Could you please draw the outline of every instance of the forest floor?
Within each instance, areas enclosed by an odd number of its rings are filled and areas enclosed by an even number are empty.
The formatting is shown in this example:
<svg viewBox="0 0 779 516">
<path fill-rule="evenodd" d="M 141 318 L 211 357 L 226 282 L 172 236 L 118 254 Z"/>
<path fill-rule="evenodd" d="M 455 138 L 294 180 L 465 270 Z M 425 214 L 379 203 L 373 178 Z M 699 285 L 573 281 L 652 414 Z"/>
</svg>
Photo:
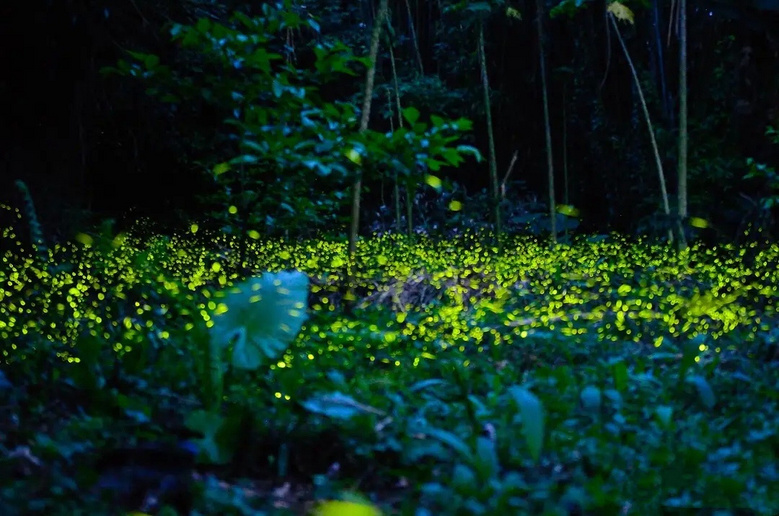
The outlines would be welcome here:
<svg viewBox="0 0 779 516">
<path fill-rule="evenodd" d="M 775 488 L 779 483 L 779 245 L 708 248 L 696 245 L 679 254 L 667 246 L 609 236 L 556 246 L 523 237 L 506 238 L 499 247 L 473 235 L 447 239 L 376 236 L 359 241 L 351 290 L 344 287 L 346 248 L 344 241 L 251 240 L 242 254 L 235 239 L 193 227 L 177 235 L 150 235 L 141 227 L 124 234 L 81 234 L 72 242 L 28 252 L 13 245 L 17 238 L 11 228 L 3 232 L 0 290 L 0 514 L 237 514 L 408 515 L 581 514 L 654 514 L 686 508 L 769 515 L 779 513 Z M 305 278 L 304 298 L 295 297 L 300 289 L 299 278 Z"/>
</svg>

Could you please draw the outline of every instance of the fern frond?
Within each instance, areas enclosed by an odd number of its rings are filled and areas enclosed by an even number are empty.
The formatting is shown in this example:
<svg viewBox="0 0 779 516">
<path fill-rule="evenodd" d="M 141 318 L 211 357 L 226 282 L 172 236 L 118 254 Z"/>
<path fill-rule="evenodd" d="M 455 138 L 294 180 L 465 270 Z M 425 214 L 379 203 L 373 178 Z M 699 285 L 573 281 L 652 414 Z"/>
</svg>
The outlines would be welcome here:
<svg viewBox="0 0 779 516">
<path fill-rule="evenodd" d="M 30 231 L 30 236 L 33 245 L 40 259 L 45 260 L 47 256 L 47 248 L 42 227 L 38 219 L 31 193 L 25 183 L 21 180 L 17 180 L 15 183 L 23 197 L 24 203 L 24 211 L 27 218 Z"/>
</svg>

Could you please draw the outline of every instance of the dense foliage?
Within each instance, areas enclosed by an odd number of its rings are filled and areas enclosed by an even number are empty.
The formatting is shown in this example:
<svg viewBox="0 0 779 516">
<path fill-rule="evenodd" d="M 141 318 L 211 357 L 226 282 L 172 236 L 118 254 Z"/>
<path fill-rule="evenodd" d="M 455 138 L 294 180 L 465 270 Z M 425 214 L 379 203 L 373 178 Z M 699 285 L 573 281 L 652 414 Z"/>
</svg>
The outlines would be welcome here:
<svg viewBox="0 0 779 516">
<path fill-rule="evenodd" d="M 213 167 L 248 150 L 241 143 L 259 143 L 251 129 L 251 111 L 288 119 L 313 106 L 319 114 L 308 134 L 331 123 L 348 125 L 360 98 L 370 32 L 376 13 L 372 2 L 291 1 L 277 2 L 80 2 L 49 3 L 44 17 L 33 3 L 9 4 L 4 43 L 9 72 L 2 86 L 9 101 L 3 107 L 3 201 L 19 205 L 13 180 L 24 179 L 37 201 L 43 228 L 50 236 L 69 237 L 86 223 L 105 216 L 118 217 L 129 208 L 169 219 L 222 209 L 224 184 L 214 189 Z M 628 53 L 622 51 L 602 0 L 533 2 L 528 0 L 476 2 L 393 1 L 379 50 L 370 129 L 383 133 L 400 128 L 399 112 L 411 105 L 427 120 L 431 113 L 451 120 L 471 119 L 475 130 L 463 140 L 488 154 L 486 107 L 490 108 L 502 207 L 509 231 L 547 228 L 544 126 L 535 19 L 544 10 L 550 133 L 557 202 L 578 208 L 581 230 L 663 236 L 670 222 L 661 209 L 661 193 L 637 87 L 625 57 L 631 56 L 648 106 L 674 212 L 679 125 L 677 1 L 622 2 L 632 10 L 632 23 L 619 22 Z M 708 221 L 705 230 L 688 225 L 687 229 L 712 241 L 733 242 L 750 226 L 770 230 L 777 210 L 760 207 L 767 183 L 742 179 L 751 170 L 747 160 L 776 169 L 779 149 L 766 135 L 766 127 L 779 125 L 777 34 L 779 26 L 775 2 L 706 0 L 688 8 L 689 216 Z M 312 212 L 334 233 L 345 228 L 342 167 L 355 168 L 326 159 L 326 149 L 313 164 L 299 156 L 285 190 L 271 180 L 283 173 L 264 161 L 261 183 L 251 185 L 260 210 L 257 231 L 270 222 L 280 233 L 302 231 Z M 393 190 L 393 170 L 377 152 L 375 173 L 367 174 L 362 228 L 395 226 L 394 197 L 410 200 L 413 225 L 428 228 L 448 219 L 426 194 Z M 490 224 L 489 163 L 468 160 L 456 170 L 446 165 L 439 176 L 456 182 L 446 191 L 462 204 L 462 217 L 477 225 Z M 100 72 L 139 55 L 148 56 L 137 71 L 145 80 L 128 80 Z M 13 38 L 11 26 L 27 24 L 30 34 L 47 34 L 40 38 Z M 483 54 L 490 106 L 485 106 L 479 55 Z M 287 194 L 286 205 L 299 209 L 297 217 L 277 202 Z M 172 72 L 173 84 L 158 77 L 163 70 Z M 300 183 L 306 168 L 317 180 Z M 479 27 L 483 27 L 483 50 L 479 50 Z M 242 123 L 225 129 L 227 118 Z M 306 137 L 305 131 L 295 131 L 294 139 Z M 259 45 L 265 52 L 246 53 Z M 335 146 L 347 152 L 346 142 Z"/>
<path fill-rule="evenodd" d="M 258 280 L 243 283 L 237 238 L 192 227 L 172 236 L 154 235 L 142 224 L 126 234 L 82 235 L 37 257 L 17 251 L 4 254 L 0 314 L 3 361 L 2 474 L 11 481 L 2 487 L 3 513 L 71 514 L 78 508 L 101 512 L 111 503 L 137 510 L 171 509 L 206 514 L 299 514 L 314 502 L 358 491 L 388 514 L 657 513 L 664 507 L 749 508 L 759 515 L 776 513 L 778 390 L 777 249 L 693 246 L 680 256 L 669 248 L 614 236 L 552 247 L 526 237 L 503 240 L 502 251 L 469 234 L 451 241 L 385 236 L 360 241 L 356 308 L 345 314 L 339 284 L 347 250 L 343 241 L 256 240 L 245 257 Z M 309 305 L 308 317 L 287 321 L 282 302 Z M 301 270 L 310 283 L 279 275 L 275 295 L 272 272 Z M 277 328 L 288 324 L 296 337 L 290 343 Z"/>
<path fill-rule="evenodd" d="M 12 102 L 4 103 L 0 196 L 0 514 L 311 514 L 323 516 L 526 514 L 657 514 L 691 509 L 720 514 L 778 514 L 779 473 L 779 247 L 775 242 L 779 204 L 779 45 L 776 1 L 596 0 L 285 1 L 74 2 L 14 4 L 0 18 L 46 36 L 19 47 L 16 37 L 0 41 L 12 57 L 0 89 Z"/>
</svg>

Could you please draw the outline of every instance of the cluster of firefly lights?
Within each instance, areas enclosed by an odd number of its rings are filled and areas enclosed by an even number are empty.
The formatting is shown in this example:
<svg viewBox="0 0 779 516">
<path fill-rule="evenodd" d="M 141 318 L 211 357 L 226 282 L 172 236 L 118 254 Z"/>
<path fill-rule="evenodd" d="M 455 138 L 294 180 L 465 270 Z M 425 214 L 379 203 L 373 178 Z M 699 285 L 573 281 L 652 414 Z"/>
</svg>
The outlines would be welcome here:
<svg viewBox="0 0 779 516">
<path fill-rule="evenodd" d="M 310 278 L 328 278 L 327 282 L 309 285 L 314 301 L 307 311 L 321 315 L 303 325 L 303 306 L 286 307 L 302 327 L 298 341 L 315 343 L 303 356 L 311 360 L 323 354 L 345 351 L 358 339 L 370 339 L 370 359 L 397 365 L 418 365 L 421 359 L 434 359 L 438 350 L 449 348 L 482 351 L 494 345 L 515 343 L 539 331 L 554 332 L 573 340 L 594 332 L 602 341 L 651 343 L 659 347 L 667 337 L 707 335 L 700 352 L 720 352 L 719 339 L 739 327 L 750 335 L 770 329 L 779 282 L 777 246 L 759 251 L 750 268 L 741 263 L 747 248 L 706 248 L 694 245 L 681 256 L 666 246 L 612 239 L 551 248 L 547 243 L 519 237 L 499 249 L 483 244 L 473 235 L 454 240 L 435 240 L 421 236 L 412 243 L 398 235 L 384 235 L 360 240 L 357 256 L 359 266 L 356 278 L 366 296 L 412 283 L 437 294 L 433 302 L 417 305 L 387 304 L 375 307 L 383 316 L 365 321 L 344 315 L 334 306 L 332 290 L 343 274 L 347 252 L 345 242 L 322 240 L 304 241 L 264 240 L 252 234 L 245 259 L 255 270 L 275 272 L 295 270 Z M 163 341 L 170 338 L 172 325 L 195 326 L 192 317 L 202 317 L 210 327 L 238 298 L 221 298 L 244 279 L 230 272 L 239 253 L 231 252 L 237 244 L 234 238 L 220 234 L 206 234 L 193 225 L 188 234 L 143 239 L 125 235 L 116 238 L 110 250 L 98 248 L 86 234 L 47 250 L 48 263 L 5 245 L 0 271 L 0 352 L 6 362 L 21 349 L 20 342 L 39 339 L 73 346 L 84 331 L 111 344 L 117 352 L 128 352 L 150 335 Z M 296 355 L 287 352 L 271 369 L 292 367 Z M 2 239 L 7 242 L 19 240 L 12 228 L 3 229 Z M 79 361 L 65 346 L 60 353 L 64 360 Z M 415 341 L 415 356 L 410 356 L 402 341 Z M 157 276 L 149 275 L 148 263 L 155 263 Z M 194 314 L 186 308 L 187 303 L 198 308 Z"/>
</svg>

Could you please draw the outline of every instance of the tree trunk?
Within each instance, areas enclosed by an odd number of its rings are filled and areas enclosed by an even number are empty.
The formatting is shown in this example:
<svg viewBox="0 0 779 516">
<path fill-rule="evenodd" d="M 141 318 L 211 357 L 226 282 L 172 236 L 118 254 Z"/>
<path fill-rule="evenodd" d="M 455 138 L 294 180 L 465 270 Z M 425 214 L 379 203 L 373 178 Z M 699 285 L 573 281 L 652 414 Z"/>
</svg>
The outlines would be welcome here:
<svg viewBox="0 0 779 516">
<path fill-rule="evenodd" d="M 415 54 L 419 68 L 420 75 L 424 77 L 424 68 L 415 27 L 414 19 L 413 17 L 409 0 L 405 0 L 409 26 L 410 31 Z"/>
<path fill-rule="evenodd" d="M 687 196 L 688 134 L 688 102 L 687 79 L 687 33 L 686 0 L 679 0 L 679 126 L 678 149 L 678 217 L 679 245 L 681 249 L 687 246 L 685 231 L 686 220 L 688 215 Z"/>
<path fill-rule="evenodd" d="M 398 80 L 396 63 L 392 41 L 389 48 L 395 98 L 399 127 L 403 129 L 403 124 L 402 107 L 400 97 L 399 81 Z M 402 233 L 402 220 L 400 198 L 400 191 L 399 178 L 396 170 L 393 174 L 394 184 L 394 196 L 395 206 L 396 228 L 398 233 Z M 392 32 L 390 21 L 388 16 L 387 22 L 390 33 Z"/>
<path fill-rule="evenodd" d="M 562 127 L 563 135 L 563 139 L 562 143 L 563 147 L 563 172 L 564 190 L 563 194 L 564 198 L 564 203 L 566 206 L 570 205 L 569 186 L 568 154 L 567 131 L 567 84 L 565 84 L 563 88 L 563 129 Z M 565 237 L 568 238 L 568 225 L 565 226 Z"/>
<path fill-rule="evenodd" d="M 408 238 L 412 239 L 414 234 L 413 231 L 413 197 L 415 193 L 415 187 L 409 182 L 407 182 L 405 190 L 405 195 L 406 217 L 407 226 L 406 230 Z"/>
<path fill-rule="evenodd" d="M 619 41 L 629 66 L 638 92 L 641 105 L 647 125 L 654 154 L 660 183 L 664 212 L 668 220 L 671 221 L 671 213 L 665 178 L 661 159 L 657 143 L 648 109 L 638 75 L 625 43 L 621 35 L 615 16 L 610 13 L 610 18 Z M 673 231 L 669 226 L 668 233 L 669 242 L 673 242 Z"/>
<path fill-rule="evenodd" d="M 374 20 L 369 53 L 370 64 L 366 76 L 363 101 L 359 131 L 364 133 L 367 129 L 370 117 L 371 103 L 374 85 L 377 58 L 382 25 L 387 16 L 388 8 L 388 0 L 381 0 L 377 16 Z M 347 286 L 351 283 L 360 219 L 362 176 L 362 170 L 358 169 L 353 188 L 351 218 L 351 224 L 349 235 L 347 269 Z"/>
<path fill-rule="evenodd" d="M 543 16 L 544 15 L 543 4 L 541 0 L 536 0 L 537 14 L 538 49 L 539 53 L 540 71 L 542 86 L 544 117 L 547 158 L 548 174 L 548 186 L 551 239 L 553 243 L 557 243 L 556 205 L 555 198 L 555 189 L 553 161 L 550 119 L 548 101 L 548 93 L 546 71 L 546 59 L 544 45 Z"/>
<path fill-rule="evenodd" d="M 490 181 L 494 206 L 494 211 L 495 231 L 497 237 L 502 233 L 500 209 L 500 201 L 498 185 L 497 167 L 495 145 L 491 109 L 489 81 L 487 71 L 484 37 L 484 23 L 482 19 L 479 22 L 479 46 L 478 53 L 480 65 L 484 99 L 485 112 L 487 127 L 489 147 L 489 159 Z"/>
<path fill-rule="evenodd" d="M 660 0 L 654 0 L 653 5 L 653 30 L 656 48 L 656 54 L 658 73 L 658 79 L 660 87 L 661 101 L 663 108 L 663 113 L 667 120 L 672 117 L 671 112 L 668 91 L 665 69 L 665 56 L 663 49 L 660 27 Z"/>
</svg>

